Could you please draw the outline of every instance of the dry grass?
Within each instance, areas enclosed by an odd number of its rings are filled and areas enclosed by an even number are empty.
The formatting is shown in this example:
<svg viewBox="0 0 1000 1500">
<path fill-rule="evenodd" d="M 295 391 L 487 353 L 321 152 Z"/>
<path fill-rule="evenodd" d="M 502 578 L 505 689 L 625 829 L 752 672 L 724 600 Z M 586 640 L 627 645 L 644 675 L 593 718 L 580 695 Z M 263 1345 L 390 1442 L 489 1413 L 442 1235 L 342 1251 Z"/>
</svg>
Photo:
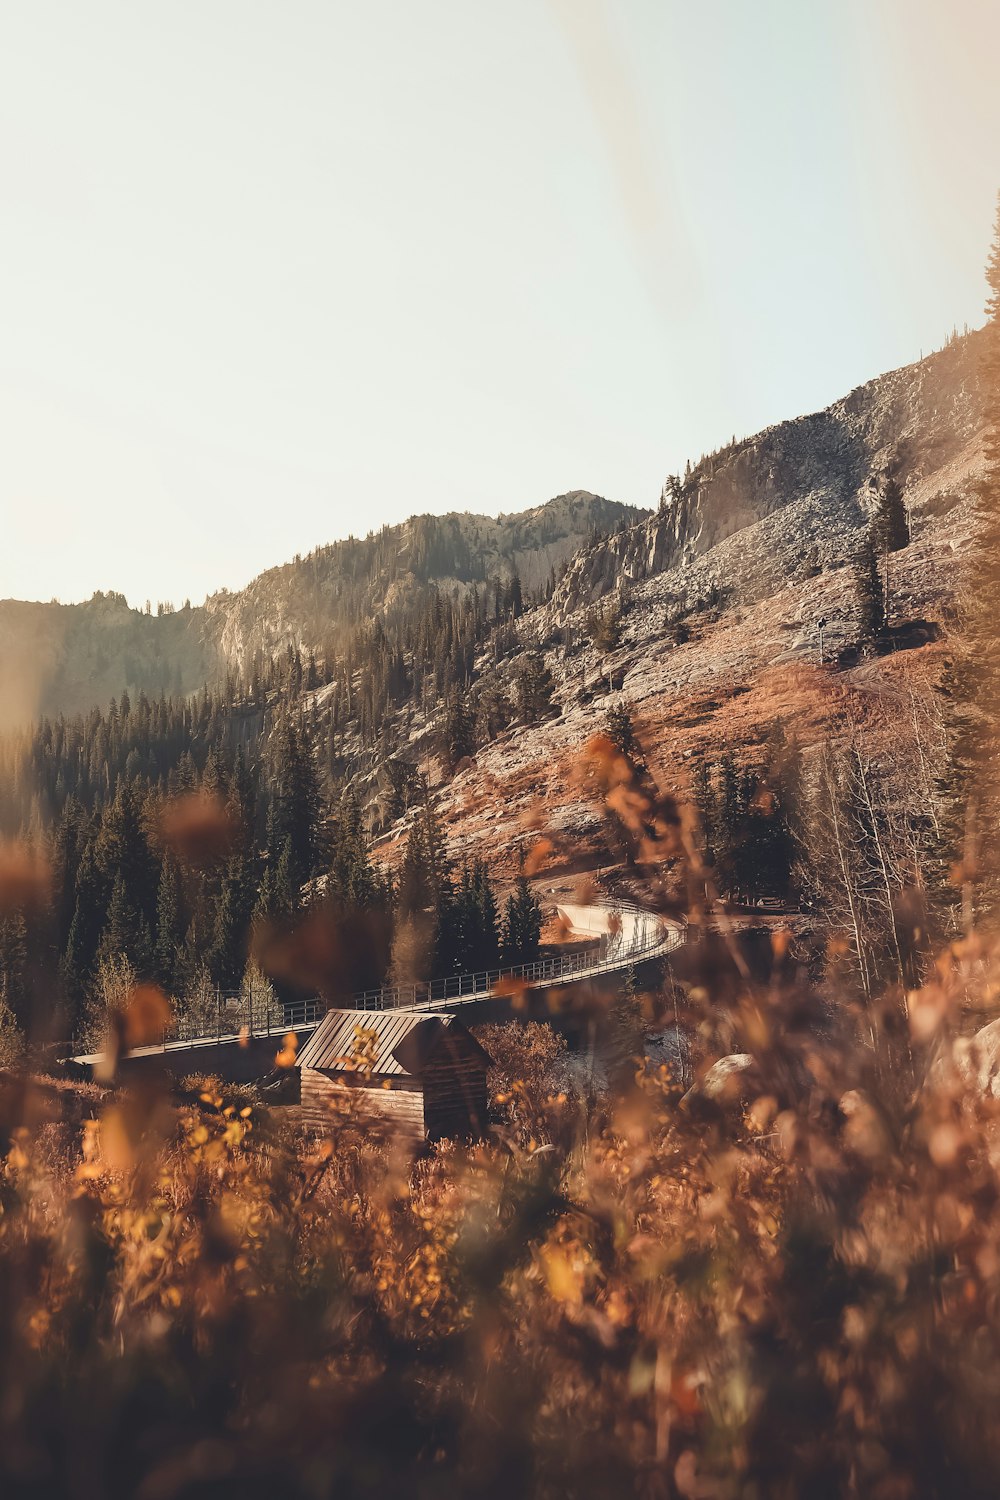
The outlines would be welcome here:
<svg viewBox="0 0 1000 1500">
<path fill-rule="evenodd" d="M 487 1144 L 443 1144 L 418 1161 L 344 1092 L 322 1138 L 298 1139 L 279 1119 L 202 1081 L 202 1097 L 179 1105 L 155 1090 L 79 1094 L 61 1121 L 34 1107 L 31 1086 L 0 1091 L 7 1148 L 0 1179 L 0 1487 L 3 1495 L 184 1500 L 191 1496 L 462 1495 L 757 1497 L 994 1495 L 1000 1478 L 1000 1104 L 969 1080 L 965 1024 L 970 1004 L 992 1005 L 1000 975 L 1000 953 L 972 935 L 946 949 L 919 994 L 879 998 L 875 1029 L 847 991 L 832 1005 L 812 990 L 782 932 L 774 935 L 770 972 L 750 976 L 737 948 L 719 939 L 678 989 L 642 997 L 649 1017 L 680 1016 L 700 1074 L 722 1054 L 748 1052 L 754 1061 L 720 1094 L 688 1093 L 666 1069 L 632 1065 L 628 1085 L 598 1096 L 568 1079 L 565 1050 L 546 1026 L 491 1030 L 495 1131 Z M 688 814 L 634 773 L 605 739 L 592 742 L 580 780 L 606 799 L 654 898 L 669 863 L 674 887 L 697 886 L 699 854 Z"/>
</svg>

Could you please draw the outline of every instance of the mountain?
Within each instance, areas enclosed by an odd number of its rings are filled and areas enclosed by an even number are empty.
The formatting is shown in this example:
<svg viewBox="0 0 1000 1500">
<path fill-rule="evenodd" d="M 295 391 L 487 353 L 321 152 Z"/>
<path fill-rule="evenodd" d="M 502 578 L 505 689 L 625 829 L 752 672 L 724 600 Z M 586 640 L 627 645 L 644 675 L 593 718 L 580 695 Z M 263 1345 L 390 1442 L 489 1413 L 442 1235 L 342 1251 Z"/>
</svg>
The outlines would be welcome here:
<svg viewBox="0 0 1000 1500">
<path fill-rule="evenodd" d="M 121 593 L 98 593 L 85 603 L 69 605 L 8 600 L 0 601 L 0 730 L 21 726 L 43 713 L 76 713 L 107 702 L 126 688 L 153 696 L 196 690 L 212 671 L 214 659 L 204 640 L 204 611 L 190 608 L 157 617 L 131 609 Z"/>
<path fill-rule="evenodd" d="M 956 597 L 974 533 L 974 494 L 983 463 L 978 334 L 969 334 L 923 360 L 863 385 L 823 412 L 787 421 L 708 456 L 666 486 L 656 513 L 641 512 L 580 491 L 511 517 L 424 516 L 325 548 L 262 575 L 242 592 L 216 594 L 201 607 L 158 618 L 139 615 L 113 595 L 76 606 L 0 605 L 0 664 L 8 679 L 7 712 L 82 708 L 122 691 L 190 691 L 232 673 L 229 692 L 254 709 L 262 743 L 287 709 L 303 710 L 328 787 L 352 783 L 391 861 L 419 772 L 436 799 L 456 854 L 511 860 L 541 806 L 552 829 L 571 834 L 579 857 L 600 859 L 599 821 L 575 774 L 582 747 L 613 711 L 628 712 L 656 775 L 681 790 L 691 785 L 691 770 L 731 752 L 745 768 L 759 764 L 779 730 L 807 747 L 839 742 L 861 723 L 887 765 L 903 732 L 923 737 L 909 749 L 929 775 L 942 738 L 939 686 L 959 621 Z M 891 633 L 875 650 L 860 651 L 853 560 L 888 474 L 903 487 L 911 541 L 889 558 Z M 23 661 L 42 669 L 31 693 L 15 679 Z"/>
<path fill-rule="evenodd" d="M 304 650 L 327 643 L 355 621 L 400 611 L 423 590 L 434 586 L 450 594 L 518 572 L 526 594 L 539 590 L 594 533 L 610 532 L 639 518 L 642 510 L 577 490 L 525 511 L 493 518 L 462 513 L 417 517 L 364 538 L 343 540 L 263 574 L 242 591 L 213 594 L 202 606 L 151 616 L 130 608 L 121 593 L 99 593 L 80 605 L 0 600 L 0 729 L 23 724 L 40 714 L 77 713 L 122 694 L 190 693 L 234 670 L 247 669 L 256 655 L 270 655 L 290 645 Z"/>
<path fill-rule="evenodd" d="M 883 774 L 910 763 L 908 817 L 925 818 L 944 742 L 941 684 L 961 624 L 957 596 L 975 533 L 975 491 L 983 470 L 979 335 L 972 333 L 920 362 L 879 377 L 820 413 L 782 423 L 704 459 L 683 479 L 667 485 L 658 513 L 579 550 L 548 600 L 518 621 L 518 649 L 498 664 L 485 652 L 477 664 L 484 679 L 512 689 L 526 650 L 540 652 L 555 685 L 556 712 L 529 726 L 517 720 L 479 748 L 453 778 L 434 770 L 440 814 L 460 858 L 503 852 L 513 871 L 525 831 L 542 817 L 557 843 L 564 835 L 576 865 L 606 862 L 600 820 L 578 774 L 582 749 L 612 710 L 628 712 L 654 774 L 667 786 L 689 792 L 694 770 L 731 753 L 742 768 L 763 764 L 775 735 L 791 735 L 804 750 L 848 743 L 860 731 Z M 876 651 L 859 651 L 853 562 L 888 473 L 902 484 L 912 540 L 889 558 L 891 636 Z M 433 768 L 436 741 L 430 722 L 423 733 L 411 729 L 410 756 Z"/>
<path fill-rule="evenodd" d="M 485 590 L 497 576 L 508 579 L 517 573 L 526 596 L 538 594 L 589 540 L 621 529 L 648 513 L 584 491 L 573 491 L 527 511 L 493 518 L 465 513 L 414 516 L 402 524 L 316 550 L 306 558 L 265 572 L 237 595 L 218 594 L 206 602 L 205 636 L 225 665 L 246 671 L 257 654 L 270 655 L 289 646 L 302 649 L 321 648 L 339 631 L 380 615 L 385 622 L 405 615 L 430 587 L 457 598 L 476 585 Z"/>
<path fill-rule="evenodd" d="M 842 566 L 858 532 L 871 516 L 875 488 L 890 472 L 903 486 L 908 508 L 921 525 L 969 503 L 981 460 L 982 405 L 978 377 L 978 334 L 955 339 L 942 352 L 868 382 L 823 412 L 787 421 L 703 459 L 684 480 L 665 488 L 658 513 L 577 557 L 561 582 L 553 605 L 563 618 L 618 586 L 670 571 L 682 596 L 691 592 L 683 580 L 690 570 L 699 588 L 720 586 L 742 602 L 764 597 L 802 569 Z M 753 556 L 753 568 L 731 565 L 735 555 Z M 741 540 L 731 548 L 718 548 L 735 536 Z"/>
</svg>

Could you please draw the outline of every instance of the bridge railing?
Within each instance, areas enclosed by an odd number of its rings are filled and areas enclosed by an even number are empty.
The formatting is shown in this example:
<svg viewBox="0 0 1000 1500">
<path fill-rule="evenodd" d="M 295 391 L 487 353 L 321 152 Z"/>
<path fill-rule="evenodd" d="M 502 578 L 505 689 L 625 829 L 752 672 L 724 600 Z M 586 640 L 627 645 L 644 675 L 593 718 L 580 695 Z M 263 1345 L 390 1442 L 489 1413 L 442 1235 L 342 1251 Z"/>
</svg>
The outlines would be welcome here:
<svg viewBox="0 0 1000 1500">
<path fill-rule="evenodd" d="M 503 994 L 507 987 L 526 986 L 619 970 L 657 950 L 674 946 L 681 939 L 650 914 L 627 905 L 608 903 L 609 912 L 641 920 L 621 925 L 581 950 L 526 963 L 361 992 L 351 997 L 350 1006 L 358 1010 L 431 1009 L 446 1003 Z M 270 993 L 258 997 L 220 991 L 194 1014 L 175 1017 L 164 1030 L 161 1045 L 192 1045 L 276 1035 L 318 1023 L 326 1007 L 318 997 L 284 1004 Z M 93 1050 L 82 1043 L 75 1051 L 75 1056 Z"/>
<path fill-rule="evenodd" d="M 324 1008 L 320 999 L 314 998 L 284 1004 L 274 998 L 266 1003 L 247 1001 L 244 996 L 220 992 L 215 1006 L 201 1009 L 198 1013 L 174 1017 L 164 1030 L 164 1041 L 218 1040 L 238 1038 L 244 1033 L 248 1036 L 280 1035 L 286 1031 L 317 1023 Z"/>
<path fill-rule="evenodd" d="M 597 944 L 581 951 L 522 964 L 369 991 L 353 997 L 352 1006 L 358 1009 L 380 1010 L 398 1008 L 423 1009 L 451 1001 L 487 997 L 510 986 L 529 985 L 620 969 L 663 943 L 663 935 L 659 923 L 651 918 L 649 928 L 654 937 L 637 928 L 628 942 L 622 933 L 602 937 Z"/>
</svg>

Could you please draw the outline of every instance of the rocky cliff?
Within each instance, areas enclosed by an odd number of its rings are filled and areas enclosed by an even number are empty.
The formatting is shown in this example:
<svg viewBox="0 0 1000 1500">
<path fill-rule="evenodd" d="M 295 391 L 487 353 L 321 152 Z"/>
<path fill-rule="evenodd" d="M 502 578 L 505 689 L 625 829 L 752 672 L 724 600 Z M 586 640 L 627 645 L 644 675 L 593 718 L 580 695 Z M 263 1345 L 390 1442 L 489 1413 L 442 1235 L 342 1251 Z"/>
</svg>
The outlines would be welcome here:
<svg viewBox="0 0 1000 1500">
<path fill-rule="evenodd" d="M 125 690 L 153 695 L 194 692 L 217 668 L 217 657 L 204 638 L 202 610 L 188 608 L 165 616 L 149 616 L 130 608 L 121 594 L 99 594 L 83 604 L 33 603 L 14 600 L 0 600 L 0 731 L 17 727 L 42 714 L 81 712 L 120 695 Z"/>
<path fill-rule="evenodd" d="M 79 605 L 0 600 L 0 730 L 24 724 L 40 714 L 81 712 L 123 693 L 189 693 L 222 676 L 229 667 L 244 668 L 258 652 L 270 655 L 288 646 L 319 647 L 345 623 L 403 606 L 421 589 L 433 584 L 451 593 L 517 571 L 527 593 L 536 590 L 592 536 L 633 522 L 645 512 L 578 490 L 526 511 L 494 518 L 462 513 L 439 517 L 421 516 L 362 538 L 339 542 L 262 574 L 243 591 L 212 595 L 203 605 L 156 617 L 129 608 L 122 594 L 102 593 Z"/>
<path fill-rule="evenodd" d="M 582 548 L 593 534 L 609 534 L 649 513 L 577 490 L 525 511 L 496 518 L 466 513 L 417 516 L 362 539 L 350 539 L 316 551 L 308 557 L 265 572 L 239 594 L 213 596 L 206 603 L 205 635 L 225 664 L 245 669 L 258 651 L 269 655 L 289 645 L 305 648 L 321 645 L 339 625 L 405 609 L 428 584 L 451 594 L 518 572 L 525 594 L 535 593 Z"/>
<path fill-rule="evenodd" d="M 684 571 L 726 539 L 744 532 L 749 547 L 753 529 L 770 518 L 768 546 L 751 571 L 735 568 L 725 581 L 734 598 L 746 602 L 764 597 L 786 577 L 789 564 L 835 565 L 846 560 L 871 510 L 872 486 L 891 472 L 899 479 L 914 517 L 943 513 L 970 500 L 980 460 L 981 405 L 977 372 L 978 334 L 957 338 L 937 354 L 873 380 L 820 413 L 785 422 L 707 457 L 681 483 L 666 488 L 657 514 L 579 554 L 561 582 L 552 607 L 561 620 L 619 586 L 675 569 L 682 593 Z"/>
</svg>

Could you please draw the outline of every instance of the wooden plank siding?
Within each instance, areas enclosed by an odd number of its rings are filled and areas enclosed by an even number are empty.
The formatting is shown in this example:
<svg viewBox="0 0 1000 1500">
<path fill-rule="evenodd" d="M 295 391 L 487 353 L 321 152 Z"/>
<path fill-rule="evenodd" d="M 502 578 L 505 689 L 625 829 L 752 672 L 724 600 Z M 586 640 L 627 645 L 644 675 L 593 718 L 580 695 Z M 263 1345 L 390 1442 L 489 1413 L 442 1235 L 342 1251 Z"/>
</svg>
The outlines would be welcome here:
<svg viewBox="0 0 1000 1500">
<path fill-rule="evenodd" d="M 435 1059 L 427 1064 L 423 1073 L 424 1095 L 424 1127 L 428 1139 L 455 1138 L 478 1138 L 485 1133 L 487 1122 L 487 1099 L 486 1070 L 478 1059 L 467 1056 Z"/>
<path fill-rule="evenodd" d="M 328 1130 L 336 1114 L 337 1100 L 346 1088 L 357 1092 L 359 1105 L 377 1115 L 391 1120 L 407 1135 L 422 1139 L 425 1135 L 423 1086 L 420 1080 L 394 1078 L 386 1080 L 372 1078 L 364 1079 L 337 1071 L 330 1071 L 303 1067 L 301 1071 L 301 1095 L 298 1118 L 305 1127 L 322 1131 Z"/>
<path fill-rule="evenodd" d="M 459 1022 L 447 1014 L 405 1012 L 367 1014 L 350 1010 L 330 1010 L 304 1048 L 299 1058 L 300 1094 L 299 1118 L 308 1128 L 327 1129 L 344 1089 L 358 1091 L 357 1103 L 414 1139 L 479 1138 L 487 1128 L 487 1070 L 491 1061 L 481 1046 Z"/>
</svg>

